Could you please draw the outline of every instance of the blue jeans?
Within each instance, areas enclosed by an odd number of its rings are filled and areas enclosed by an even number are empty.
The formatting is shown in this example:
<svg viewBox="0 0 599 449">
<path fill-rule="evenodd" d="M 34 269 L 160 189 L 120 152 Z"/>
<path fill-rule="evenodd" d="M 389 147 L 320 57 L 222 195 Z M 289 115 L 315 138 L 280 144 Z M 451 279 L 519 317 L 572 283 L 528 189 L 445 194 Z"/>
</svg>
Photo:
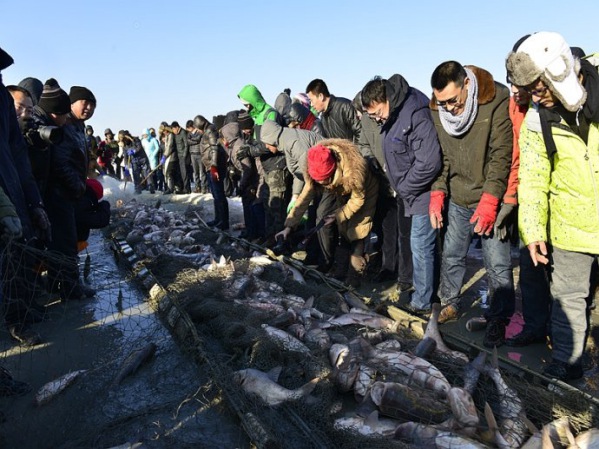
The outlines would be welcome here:
<svg viewBox="0 0 599 449">
<path fill-rule="evenodd" d="M 459 206 L 450 201 L 448 209 L 447 228 L 442 257 L 439 295 L 442 305 L 452 304 L 460 306 L 460 294 L 466 271 L 466 257 L 474 231 L 474 225 L 469 222 L 475 210 Z M 497 318 L 508 320 L 514 312 L 515 306 L 515 298 L 513 276 L 511 264 L 510 245 L 509 240 L 503 242 L 494 235 L 482 237 L 483 264 L 487 272 L 490 296 L 490 307 L 485 315 L 488 320 Z"/>
<path fill-rule="evenodd" d="M 550 287 L 553 302 L 551 310 L 551 321 L 552 359 L 571 364 L 581 363 L 588 323 L 587 308 L 587 297 L 589 296 L 591 267 L 596 255 L 587 254 L 568 251 L 552 247 L 552 267 Z"/>
<path fill-rule="evenodd" d="M 430 309 L 435 287 L 434 274 L 436 247 L 436 230 L 432 228 L 428 214 L 424 215 L 413 215 L 411 218 L 411 224 L 410 243 L 412 255 L 413 269 L 413 285 L 415 290 L 412 294 L 411 301 L 412 306 L 419 309 Z"/>
</svg>

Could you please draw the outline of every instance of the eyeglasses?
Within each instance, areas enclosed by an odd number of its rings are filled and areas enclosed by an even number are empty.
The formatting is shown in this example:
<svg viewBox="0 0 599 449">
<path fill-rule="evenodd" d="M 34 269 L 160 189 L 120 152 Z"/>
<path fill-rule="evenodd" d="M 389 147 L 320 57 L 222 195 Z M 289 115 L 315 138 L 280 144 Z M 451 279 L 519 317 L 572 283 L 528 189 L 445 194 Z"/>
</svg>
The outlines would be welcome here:
<svg viewBox="0 0 599 449">
<path fill-rule="evenodd" d="M 534 83 L 528 86 L 522 87 L 523 90 L 533 96 L 541 97 L 546 93 L 549 88 L 545 86 L 538 88 L 535 86 L 539 83 L 537 82 Z"/>
<path fill-rule="evenodd" d="M 378 109 L 372 112 L 367 112 L 367 114 L 370 118 L 374 119 L 381 118 L 383 113 L 383 104 L 381 103 L 378 108 Z"/>
<path fill-rule="evenodd" d="M 459 95 L 454 96 L 454 97 L 444 101 L 436 101 L 437 106 L 440 107 L 446 108 L 448 106 L 454 106 L 459 103 Z"/>
</svg>

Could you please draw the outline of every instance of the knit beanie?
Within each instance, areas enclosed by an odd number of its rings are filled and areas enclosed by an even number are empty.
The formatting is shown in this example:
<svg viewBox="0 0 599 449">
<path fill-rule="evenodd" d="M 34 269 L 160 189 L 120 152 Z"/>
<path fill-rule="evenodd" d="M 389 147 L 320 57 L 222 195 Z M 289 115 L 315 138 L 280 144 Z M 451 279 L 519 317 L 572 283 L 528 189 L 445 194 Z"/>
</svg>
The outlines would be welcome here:
<svg viewBox="0 0 599 449">
<path fill-rule="evenodd" d="M 50 78 L 45 82 L 38 106 L 46 112 L 59 115 L 68 114 L 71 110 L 71 103 L 69 97 L 65 91 L 61 89 L 58 83 L 54 78 Z"/>
<path fill-rule="evenodd" d="M 254 122 L 253 120 L 250 116 L 248 112 L 244 111 L 245 112 L 240 112 L 238 116 L 238 120 L 239 126 L 241 130 L 248 129 L 252 129 L 254 126 Z"/>
<path fill-rule="evenodd" d="M 308 173 L 317 182 L 323 181 L 330 177 L 335 172 L 336 166 L 336 161 L 334 156 L 332 150 L 321 145 L 317 145 L 308 149 L 307 160 Z"/>
<path fill-rule="evenodd" d="M 91 190 L 92 190 L 96 197 L 99 202 L 103 196 L 103 186 L 97 179 L 93 179 L 89 178 L 90 179 L 86 179 L 86 186 Z"/>
<path fill-rule="evenodd" d="M 587 94 L 578 79 L 580 68 L 580 61 L 574 58 L 568 45 L 560 34 L 553 32 L 539 32 L 530 36 L 519 45 L 516 51 L 510 53 L 507 58 L 506 63 L 509 79 L 517 86 L 528 86 L 540 78 L 568 111 L 577 112 L 586 100 Z"/>
<path fill-rule="evenodd" d="M 93 93 L 88 89 L 84 87 L 78 86 L 72 86 L 69 93 L 70 103 L 74 103 L 79 100 L 85 100 L 89 101 L 95 105 L 97 104 L 96 99 Z"/>
<path fill-rule="evenodd" d="M 27 90 L 30 94 L 33 101 L 34 105 L 38 104 L 40 97 L 43 91 L 43 84 L 39 79 L 31 77 L 27 77 L 22 80 L 18 85 L 18 86 L 23 88 Z"/>
</svg>

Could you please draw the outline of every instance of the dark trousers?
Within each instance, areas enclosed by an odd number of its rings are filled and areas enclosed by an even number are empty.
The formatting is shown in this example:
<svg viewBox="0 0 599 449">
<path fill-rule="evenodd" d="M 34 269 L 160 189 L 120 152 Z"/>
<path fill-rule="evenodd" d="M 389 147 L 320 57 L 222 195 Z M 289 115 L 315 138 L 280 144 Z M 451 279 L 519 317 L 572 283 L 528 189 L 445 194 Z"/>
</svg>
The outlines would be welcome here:
<svg viewBox="0 0 599 449">
<path fill-rule="evenodd" d="M 191 165 L 193 172 L 193 179 L 196 191 L 199 192 L 202 190 L 206 191 L 206 183 L 207 181 L 204 166 L 201 160 L 201 153 L 191 153 Z"/>
<path fill-rule="evenodd" d="M 398 256 L 397 260 L 398 272 L 398 282 L 407 283 L 413 283 L 413 258 L 410 241 L 411 237 L 412 217 L 405 217 L 405 208 L 403 202 L 400 198 L 397 198 L 397 232 Z"/>
<path fill-rule="evenodd" d="M 136 193 L 141 193 L 143 187 L 142 182 L 145 178 L 151 193 L 155 192 L 155 186 L 153 176 L 148 176 L 149 173 L 149 169 L 147 161 L 145 158 L 132 158 L 131 165 L 132 163 L 132 175 Z"/>
<path fill-rule="evenodd" d="M 381 265 L 380 269 L 391 272 L 396 273 L 397 269 L 398 248 L 397 241 L 397 202 L 395 198 L 391 196 L 386 192 L 379 192 L 375 214 L 373 221 L 373 231 L 378 236 L 377 246 L 380 250 L 381 256 Z"/>
<path fill-rule="evenodd" d="M 55 189 L 49 189 L 45 199 L 46 210 L 51 224 L 52 236 L 52 241 L 47 244 L 50 257 L 47 262 L 48 270 L 48 286 L 50 291 L 60 291 L 62 297 L 67 298 L 79 295 L 79 269 L 77 261 L 77 239 L 74 204 Z"/>
<path fill-rule="evenodd" d="M 520 247 L 519 267 L 520 266 L 519 280 L 522 297 L 522 311 L 525 324 L 523 330 L 529 331 L 538 336 L 545 336 L 547 333 L 551 310 L 551 304 L 550 289 L 548 275 L 548 269 L 546 265 L 539 264 L 535 267 L 527 247 Z"/>
<path fill-rule="evenodd" d="M 184 157 L 179 156 L 179 170 L 181 181 L 182 189 L 184 193 L 191 193 L 191 174 L 188 169 L 189 167 L 187 162 Z"/>
<path fill-rule="evenodd" d="M 226 169 L 219 169 L 219 179 L 218 181 L 209 176 L 210 188 L 213 198 L 215 220 L 218 224 L 217 226 L 221 229 L 225 230 L 229 229 L 229 211 L 227 198 L 225 194 L 223 181 L 226 174 Z"/>
<path fill-rule="evenodd" d="M 318 239 L 325 266 L 330 266 L 333 264 L 335 253 L 339 238 L 336 222 L 329 226 L 325 226 L 320 229 L 318 233 Z M 329 215 L 333 214 L 337 208 L 337 200 L 335 195 L 325 190 L 318 205 L 316 213 L 316 220 L 319 221 Z"/>
<path fill-rule="evenodd" d="M 275 169 L 265 174 L 265 181 L 268 186 L 269 192 L 268 202 L 265 209 L 266 215 L 266 229 L 267 235 L 272 235 L 280 231 L 284 228 L 284 224 L 286 216 L 286 207 L 288 203 L 286 196 L 287 190 L 288 172 L 284 169 L 279 170 Z"/>
</svg>

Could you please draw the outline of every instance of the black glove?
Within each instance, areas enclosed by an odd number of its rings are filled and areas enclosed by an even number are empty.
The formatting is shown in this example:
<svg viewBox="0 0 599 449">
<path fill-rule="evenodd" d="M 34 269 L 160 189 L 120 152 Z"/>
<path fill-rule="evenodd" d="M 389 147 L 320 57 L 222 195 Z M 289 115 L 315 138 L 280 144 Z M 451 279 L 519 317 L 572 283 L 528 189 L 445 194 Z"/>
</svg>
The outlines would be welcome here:
<svg viewBox="0 0 599 449">
<path fill-rule="evenodd" d="M 250 147 L 249 145 L 243 145 L 237 150 L 236 155 L 237 160 L 240 161 L 251 156 Z"/>
<path fill-rule="evenodd" d="M 501 241 L 505 241 L 508 236 L 508 225 L 513 212 L 516 208 L 516 205 L 504 203 L 501 207 L 498 213 L 494 226 L 494 232 Z"/>
<path fill-rule="evenodd" d="M 43 207 L 36 207 L 31 210 L 31 215 L 32 221 L 34 225 L 39 231 L 40 236 L 43 240 L 47 242 L 51 241 L 51 224 L 47 215 Z"/>
<path fill-rule="evenodd" d="M 21 222 L 19 218 L 14 216 L 6 216 L 0 219 L 0 226 L 2 229 L 2 235 L 10 239 L 14 238 L 16 239 L 22 237 L 22 227 Z"/>
</svg>

